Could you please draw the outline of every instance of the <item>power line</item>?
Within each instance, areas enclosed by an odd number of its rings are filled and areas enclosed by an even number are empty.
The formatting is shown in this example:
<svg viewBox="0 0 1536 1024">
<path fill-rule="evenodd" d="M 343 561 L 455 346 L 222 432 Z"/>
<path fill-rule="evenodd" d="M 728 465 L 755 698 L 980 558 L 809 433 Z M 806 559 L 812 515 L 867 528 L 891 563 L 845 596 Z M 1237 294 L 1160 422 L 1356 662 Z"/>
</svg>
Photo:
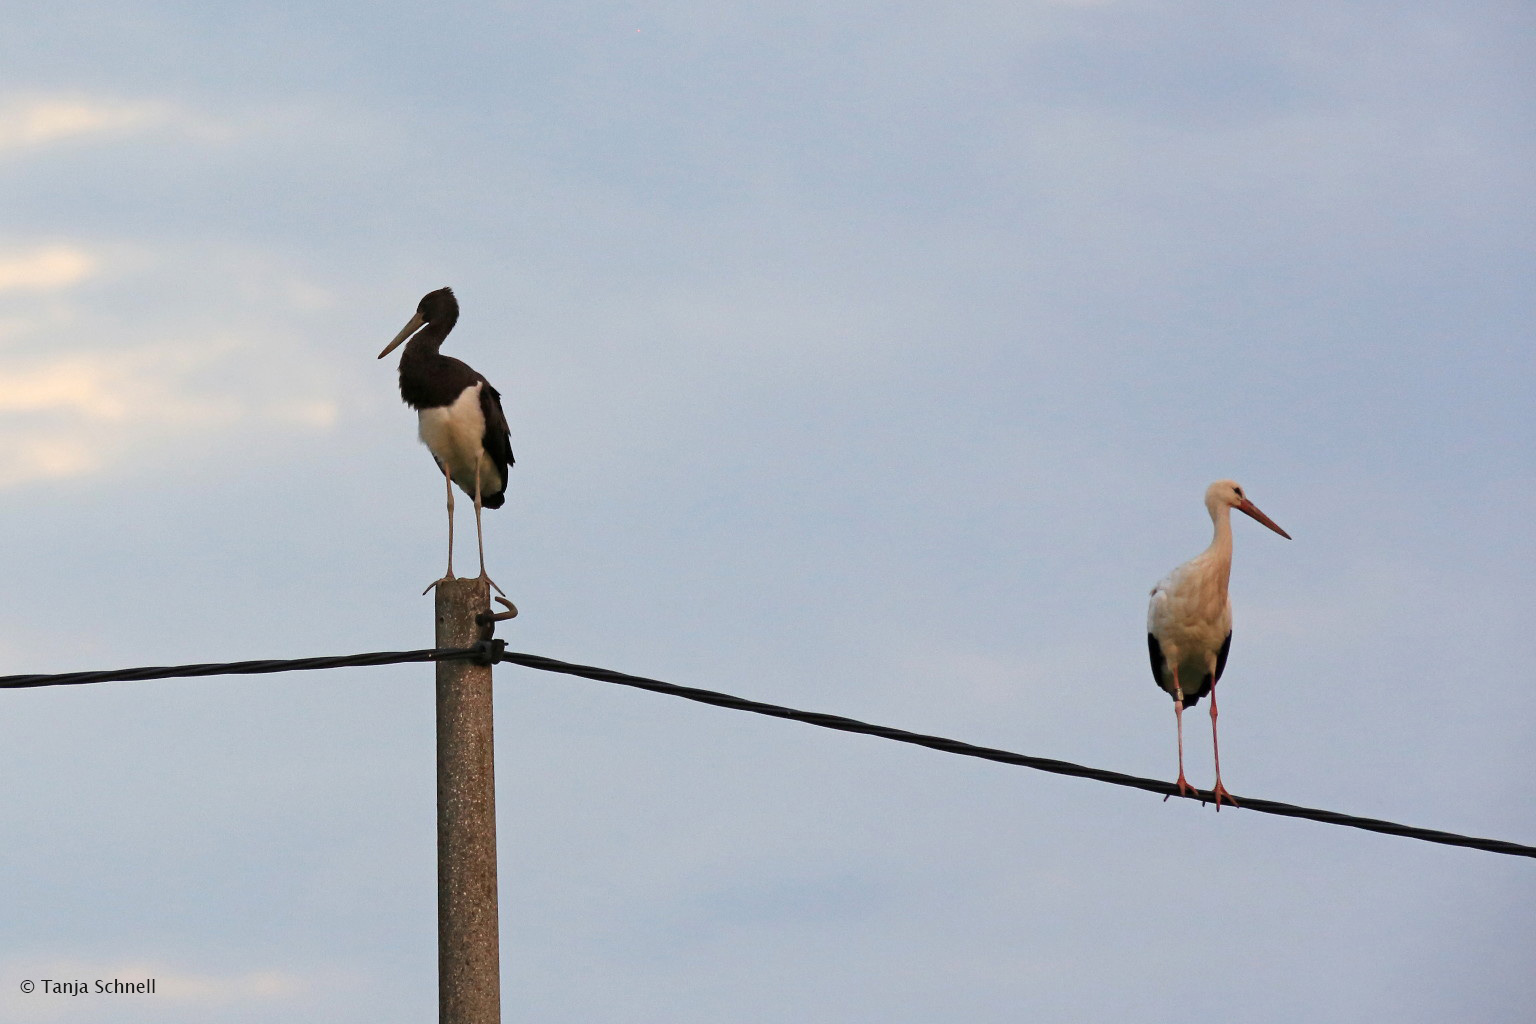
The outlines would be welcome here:
<svg viewBox="0 0 1536 1024">
<path fill-rule="evenodd" d="M 1174 783 L 1156 780 L 993 748 L 982 747 L 955 740 L 877 725 L 839 716 L 762 703 L 722 693 L 672 684 L 604 669 L 566 663 L 535 655 L 501 652 L 499 660 L 542 671 L 560 673 L 649 690 L 717 706 L 801 722 L 823 728 L 868 735 L 952 753 L 1138 789 L 1174 797 L 1182 796 Z M 1536 858 L 1536 848 L 1511 842 L 1474 837 L 1257 798 L 1238 797 L 1239 807 L 1264 813 L 1302 818 L 1448 845 L 1467 847 L 1496 853 Z M 1187 799 L 1213 800 L 1209 791 L 1199 791 Z"/>
<path fill-rule="evenodd" d="M 299 659 L 249 661 L 229 663 L 215 663 L 84 672 L 0 676 L 0 689 L 17 689 L 51 686 L 234 674 L 267 674 L 280 672 L 442 661 L 463 659 L 494 663 L 497 641 L 484 641 L 472 648 L 454 649 L 432 649 Z"/>
<path fill-rule="evenodd" d="M 573 664 L 542 656 L 506 651 L 504 641 L 490 639 L 469 648 L 433 649 L 305 659 L 256 661 L 41 675 L 0 676 L 0 689 L 229 674 L 253 674 L 464 659 L 485 663 L 506 662 L 535 670 L 570 675 L 657 692 L 715 706 L 801 722 L 818 727 L 873 736 L 955 754 L 1138 789 L 1171 797 L 1211 800 L 1208 790 L 1186 796 L 1172 783 L 993 748 L 978 746 L 951 739 L 877 725 L 849 718 L 759 702 L 719 692 L 683 686 L 595 667 Z M 1474 837 L 1258 798 L 1238 797 L 1239 809 L 1311 820 L 1436 843 L 1536 859 L 1536 847 L 1506 841 Z"/>
</svg>

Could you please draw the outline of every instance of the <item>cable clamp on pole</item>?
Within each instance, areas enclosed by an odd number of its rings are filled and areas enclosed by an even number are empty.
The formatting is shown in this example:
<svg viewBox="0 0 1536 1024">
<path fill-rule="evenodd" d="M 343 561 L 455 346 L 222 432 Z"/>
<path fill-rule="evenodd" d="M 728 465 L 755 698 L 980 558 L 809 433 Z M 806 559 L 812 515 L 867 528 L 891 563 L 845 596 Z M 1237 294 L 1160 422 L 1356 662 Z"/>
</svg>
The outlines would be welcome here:
<svg viewBox="0 0 1536 1024">
<path fill-rule="evenodd" d="M 469 659 L 473 664 L 484 666 L 494 665 L 501 661 L 506 651 L 506 641 L 498 639 L 485 639 L 477 642 L 471 649 L 475 652 Z"/>
</svg>

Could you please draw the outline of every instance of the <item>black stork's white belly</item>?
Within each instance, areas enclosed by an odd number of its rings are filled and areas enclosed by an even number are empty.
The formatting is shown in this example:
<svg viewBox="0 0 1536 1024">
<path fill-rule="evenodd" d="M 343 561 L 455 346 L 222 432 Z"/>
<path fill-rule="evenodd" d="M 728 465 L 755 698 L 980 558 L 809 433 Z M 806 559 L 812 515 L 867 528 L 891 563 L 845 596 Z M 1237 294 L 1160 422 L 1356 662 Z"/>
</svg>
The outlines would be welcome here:
<svg viewBox="0 0 1536 1024">
<path fill-rule="evenodd" d="M 466 494 L 483 496 L 485 506 L 495 508 L 501 504 L 506 482 L 498 466 L 488 453 L 486 443 L 486 419 L 482 400 L 483 380 L 463 389 L 450 405 L 418 409 L 419 436 L 437 461 Z"/>
</svg>

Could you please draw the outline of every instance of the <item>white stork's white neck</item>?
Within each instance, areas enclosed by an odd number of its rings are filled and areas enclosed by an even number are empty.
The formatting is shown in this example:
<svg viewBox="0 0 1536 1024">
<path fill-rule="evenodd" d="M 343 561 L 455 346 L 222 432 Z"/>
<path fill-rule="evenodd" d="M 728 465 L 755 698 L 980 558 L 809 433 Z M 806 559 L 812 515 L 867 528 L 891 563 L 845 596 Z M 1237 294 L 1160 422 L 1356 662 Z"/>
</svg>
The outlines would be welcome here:
<svg viewBox="0 0 1536 1024">
<path fill-rule="evenodd" d="M 1209 510 L 1214 526 L 1213 540 L 1203 556 L 1215 566 L 1214 570 L 1221 589 L 1225 591 L 1229 579 L 1233 550 L 1233 541 L 1230 515 L 1232 507 L 1224 502 L 1209 505 Z"/>
</svg>

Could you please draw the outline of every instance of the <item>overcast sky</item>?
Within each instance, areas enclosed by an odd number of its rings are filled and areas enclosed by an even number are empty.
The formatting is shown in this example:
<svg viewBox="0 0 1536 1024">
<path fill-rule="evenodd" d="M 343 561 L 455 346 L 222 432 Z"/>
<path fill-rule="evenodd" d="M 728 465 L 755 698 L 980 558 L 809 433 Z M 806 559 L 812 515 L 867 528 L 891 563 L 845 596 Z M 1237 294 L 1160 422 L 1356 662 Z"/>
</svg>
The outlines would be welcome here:
<svg viewBox="0 0 1536 1024">
<path fill-rule="evenodd" d="M 1536 612 L 1533 191 L 1536 13 L 1527 3 L 1018 1 L 964 5 L 801 2 L 210 4 L 54 1 L 9 11 L 0 34 L 0 516 L 8 596 L 0 606 L 0 674 L 430 647 L 432 581 L 444 568 L 443 488 L 381 350 L 430 288 L 454 286 L 463 314 L 447 345 L 502 390 L 517 458 L 505 507 L 485 516 L 489 567 L 523 612 L 500 631 L 515 649 L 1140 775 L 1175 776 L 1174 714 L 1146 666 L 1145 603 L 1152 583 L 1209 543 L 1203 488 L 1233 476 L 1294 541 L 1237 517 L 1233 651 L 1222 686 L 1223 779 L 1233 792 L 1536 844 Z M 1529 861 L 1157 797 L 505 666 L 496 675 L 504 1015 L 545 1024 L 779 1022 L 1522 1022 L 1536 1003 L 1536 866 Z M 0 692 L 0 1019 L 71 1023 L 420 1022 L 437 1006 L 432 671 L 406 667 Z M 154 997 L 22 995 L 23 979 L 158 978 Z M 1211 783 L 1205 704 L 1187 720 L 1190 780 Z M 474 566 L 469 502 L 459 503 L 459 570 Z"/>
</svg>

